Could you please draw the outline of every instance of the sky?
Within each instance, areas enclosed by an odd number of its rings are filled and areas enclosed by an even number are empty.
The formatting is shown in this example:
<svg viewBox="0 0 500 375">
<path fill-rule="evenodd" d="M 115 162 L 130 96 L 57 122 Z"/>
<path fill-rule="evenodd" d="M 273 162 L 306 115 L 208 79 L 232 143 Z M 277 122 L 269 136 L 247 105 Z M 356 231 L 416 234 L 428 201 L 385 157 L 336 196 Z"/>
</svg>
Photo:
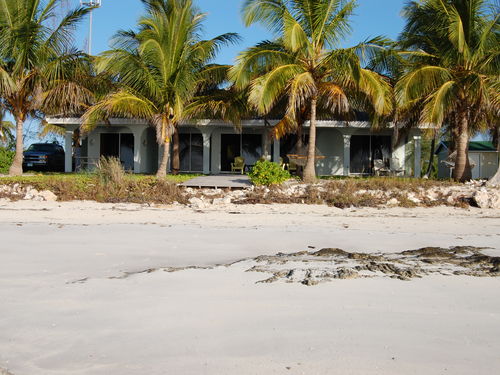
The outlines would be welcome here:
<svg viewBox="0 0 500 375">
<path fill-rule="evenodd" d="M 243 24 L 241 18 L 241 8 L 244 0 L 195 0 L 200 10 L 208 15 L 205 21 L 205 39 L 228 32 L 237 32 L 243 39 L 240 44 L 223 49 L 217 59 L 216 63 L 227 64 L 232 64 L 239 51 L 264 39 L 272 39 L 272 35 L 268 31 L 257 25 L 246 28 Z M 370 37 L 382 35 L 395 39 L 402 30 L 404 22 L 400 15 L 405 0 L 358 0 L 358 6 L 352 19 L 353 33 L 345 42 L 344 47 L 354 45 Z M 109 48 L 109 40 L 117 30 L 134 28 L 137 20 L 143 12 L 143 6 L 139 0 L 102 0 L 102 7 L 94 12 L 92 53 L 99 53 Z M 88 39 L 88 20 L 80 26 L 77 35 L 77 47 L 84 48 Z M 79 5 L 79 0 L 66 0 L 70 5 L 75 6 Z"/>
<path fill-rule="evenodd" d="M 243 24 L 241 18 L 241 8 L 244 0 L 195 0 L 198 7 L 202 12 L 207 14 L 204 30 L 206 39 L 228 32 L 234 32 L 239 34 L 242 40 L 238 45 L 229 46 L 223 49 L 214 62 L 222 64 L 232 64 L 240 51 L 259 42 L 274 37 L 267 30 L 258 25 L 246 28 Z M 395 39 L 402 30 L 404 23 L 400 13 L 406 0 L 358 0 L 358 6 L 352 19 L 353 32 L 344 42 L 343 47 L 352 46 L 369 38 L 380 35 Z M 140 0 L 102 0 L 102 7 L 93 11 L 92 53 L 97 54 L 109 48 L 109 41 L 119 29 L 134 29 L 138 19 L 143 13 L 144 9 Z M 89 32 L 89 20 L 87 19 L 80 24 L 75 34 L 75 46 L 86 51 Z M 36 135 L 38 126 L 37 122 L 29 122 L 26 127 L 25 145 L 38 140 Z M 61 13 L 80 5 L 80 0 L 63 0 L 64 6 L 60 9 Z M 11 116 L 6 116 L 11 120 Z"/>
</svg>

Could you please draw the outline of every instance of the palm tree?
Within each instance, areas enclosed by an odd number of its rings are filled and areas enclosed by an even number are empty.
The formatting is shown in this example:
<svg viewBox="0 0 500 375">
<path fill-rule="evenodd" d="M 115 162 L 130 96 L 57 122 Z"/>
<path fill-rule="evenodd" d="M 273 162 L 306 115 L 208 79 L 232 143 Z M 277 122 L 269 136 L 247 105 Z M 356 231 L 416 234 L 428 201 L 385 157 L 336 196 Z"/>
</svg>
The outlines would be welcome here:
<svg viewBox="0 0 500 375">
<path fill-rule="evenodd" d="M 100 121 L 105 120 L 111 116 L 145 119 L 156 128 L 157 142 L 163 146 L 163 155 L 157 174 L 158 178 L 165 176 L 169 155 L 170 141 L 179 123 L 188 117 L 187 107 L 197 92 L 202 89 L 206 81 L 211 79 L 220 80 L 228 67 L 208 64 L 216 55 L 220 47 L 237 39 L 237 34 L 224 34 L 209 40 L 199 40 L 205 15 L 200 13 L 193 5 L 192 0 L 141 0 L 146 7 L 147 14 L 139 19 L 139 31 L 121 31 L 115 36 L 113 49 L 103 53 L 97 60 L 98 71 L 106 71 L 114 76 L 120 88 L 110 94 L 89 109 L 83 116 L 83 131 L 89 131 Z"/>
<path fill-rule="evenodd" d="M 498 114 L 500 102 L 500 83 L 499 74 L 500 56 L 499 11 L 488 7 L 488 0 L 424 0 L 412 1 L 405 7 L 404 12 L 407 22 L 401 41 L 402 47 L 411 49 L 416 53 L 408 55 L 408 69 L 397 84 L 397 100 L 402 108 L 409 108 L 419 101 L 423 103 L 419 123 L 431 123 L 438 127 L 446 124 L 450 128 L 457 153 L 453 177 L 458 181 L 464 181 L 471 178 L 468 154 L 469 136 L 479 129 L 486 129 Z"/>
<path fill-rule="evenodd" d="M 59 78 L 64 72 L 65 62 L 69 56 L 76 54 L 71 48 L 71 34 L 77 24 L 87 13 L 88 9 L 80 8 L 70 11 L 54 28 L 51 21 L 56 17 L 61 0 L 52 0 L 44 2 L 37 0 L 2 0 L 0 4 L 0 95 L 4 108 L 14 117 L 16 125 L 16 151 L 13 163 L 9 171 L 11 175 L 22 175 L 23 147 L 23 127 L 26 120 L 31 117 L 40 117 L 44 111 L 44 92 L 51 87 L 54 80 Z"/>
<path fill-rule="evenodd" d="M 14 140 L 13 130 L 14 131 L 15 130 L 15 126 L 13 125 L 11 121 L 8 121 L 4 120 L 5 114 L 5 110 L 1 107 L 3 107 L 3 103 L 0 99 L 0 146 L 7 146 L 7 147 L 11 146 Z"/>
<path fill-rule="evenodd" d="M 15 128 L 13 124 L 9 121 L 3 121 L 0 115 L 0 144 L 7 145 L 11 143 L 14 139 L 12 132 Z"/>
<path fill-rule="evenodd" d="M 298 118 L 297 113 L 307 107 L 309 115 L 309 144 L 307 154 L 307 161 L 304 171 L 304 181 L 309 182 L 315 181 L 316 125 L 318 103 L 332 113 L 348 112 L 354 95 L 370 100 L 377 114 L 383 114 L 390 112 L 392 103 L 388 100 L 389 86 L 377 73 L 361 68 L 358 52 L 364 48 L 339 49 L 339 44 L 350 30 L 349 18 L 352 14 L 356 4 L 355 0 L 346 1 L 340 0 L 245 0 L 243 8 L 244 21 L 247 26 L 259 22 L 276 35 L 276 40 L 263 42 L 243 52 L 239 57 L 236 66 L 232 69 L 231 76 L 239 88 L 251 85 L 250 102 L 262 115 L 269 112 L 278 101 L 285 96 L 288 98 L 286 118 L 293 123 Z M 266 71 L 257 78 L 253 78 L 259 71 Z"/>
</svg>

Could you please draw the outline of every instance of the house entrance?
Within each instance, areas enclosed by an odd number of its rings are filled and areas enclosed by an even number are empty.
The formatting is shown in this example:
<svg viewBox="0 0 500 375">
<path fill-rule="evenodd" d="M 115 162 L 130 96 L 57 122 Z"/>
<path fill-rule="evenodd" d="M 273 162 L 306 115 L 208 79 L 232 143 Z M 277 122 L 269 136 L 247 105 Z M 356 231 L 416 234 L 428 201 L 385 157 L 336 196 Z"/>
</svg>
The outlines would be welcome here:
<svg viewBox="0 0 500 375">
<path fill-rule="evenodd" d="M 263 154 L 262 135 L 260 134 L 221 134 L 221 171 L 226 172 L 231 172 L 231 165 L 234 161 L 235 157 L 242 156 L 244 159 L 246 165 L 254 165 Z"/>
<path fill-rule="evenodd" d="M 107 157 L 115 157 L 119 159 L 125 170 L 134 170 L 134 135 L 130 133 L 101 133 L 100 140 L 100 155 Z"/>
<path fill-rule="evenodd" d="M 179 146 L 180 164 L 180 168 L 182 172 L 203 172 L 203 138 L 202 134 L 196 133 L 180 133 L 179 136 Z"/>
<path fill-rule="evenodd" d="M 221 134 L 221 171 L 227 172 L 231 172 L 231 163 L 234 161 L 235 157 L 241 156 L 241 135 L 237 134 Z"/>
<path fill-rule="evenodd" d="M 373 170 L 374 160 L 382 160 L 384 164 L 387 168 L 390 168 L 390 161 L 392 152 L 391 141 L 391 136 L 352 135 L 351 139 L 350 150 L 350 172 L 354 174 L 372 174 Z"/>
</svg>

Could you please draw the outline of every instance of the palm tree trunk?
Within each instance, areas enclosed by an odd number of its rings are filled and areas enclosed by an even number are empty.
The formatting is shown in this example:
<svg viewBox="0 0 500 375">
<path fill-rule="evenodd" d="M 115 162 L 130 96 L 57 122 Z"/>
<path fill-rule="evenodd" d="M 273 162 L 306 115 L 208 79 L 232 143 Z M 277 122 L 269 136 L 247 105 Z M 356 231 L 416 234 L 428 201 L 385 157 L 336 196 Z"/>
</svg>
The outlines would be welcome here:
<svg viewBox="0 0 500 375">
<path fill-rule="evenodd" d="M 23 128 L 24 122 L 20 116 L 16 120 L 16 147 L 14 159 L 12 164 L 9 170 L 9 176 L 18 176 L 22 175 L 23 171 L 22 167 L 23 159 L 23 151 L 24 147 L 23 136 Z"/>
<path fill-rule="evenodd" d="M 468 119 L 465 111 L 460 114 L 458 122 L 458 138 L 456 141 L 456 152 L 455 167 L 453 173 L 453 177 L 455 181 L 463 182 L 467 181 L 471 179 L 471 169 L 470 167 L 468 153 L 469 138 Z"/>
<path fill-rule="evenodd" d="M 176 175 L 179 173 L 180 169 L 180 152 L 179 135 L 178 128 L 179 127 L 175 126 L 173 137 L 172 164 L 172 174 Z"/>
<path fill-rule="evenodd" d="M 436 137 L 434 134 L 434 136 L 431 143 L 429 159 L 428 166 L 426 173 L 425 172 L 424 178 L 429 178 L 433 168 L 434 161 L 435 145 L 436 141 Z"/>
<path fill-rule="evenodd" d="M 165 140 L 163 144 L 163 153 L 160 165 L 156 174 L 156 177 L 160 178 L 164 178 L 166 175 L 166 171 L 168 163 L 170 150 L 170 142 L 169 140 Z"/>
<path fill-rule="evenodd" d="M 310 118 L 309 141 L 308 147 L 307 160 L 306 165 L 304 169 L 304 175 L 303 180 L 307 183 L 314 183 L 316 180 L 315 161 L 316 163 L 316 119 L 317 99 L 315 96 L 311 101 L 311 114 Z"/>
<path fill-rule="evenodd" d="M 303 155 L 304 153 L 303 131 L 303 128 L 304 122 L 301 117 L 298 120 L 296 137 L 297 135 L 297 142 L 295 148 L 295 153 L 299 155 Z M 296 168 L 297 168 L 296 172 L 298 177 L 303 178 L 304 172 L 304 166 L 300 165 L 297 165 Z"/>
</svg>

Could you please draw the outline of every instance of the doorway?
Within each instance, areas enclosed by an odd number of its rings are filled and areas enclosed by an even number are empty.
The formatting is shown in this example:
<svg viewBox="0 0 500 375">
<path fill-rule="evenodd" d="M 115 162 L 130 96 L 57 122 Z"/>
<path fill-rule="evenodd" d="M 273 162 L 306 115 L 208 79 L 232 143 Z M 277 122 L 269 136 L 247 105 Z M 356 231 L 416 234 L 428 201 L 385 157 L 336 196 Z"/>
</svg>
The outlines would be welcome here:
<svg viewBox="0 0 500 375">
<path fill-rule="evenodd" d="M 130 171 L 134 169 L 134 135 L 131 133 L 101 133 L 100 138 L 100 156 L 109 157 L 115 157 L 119 159 L 124 169 Z"/>
<path fill-rule="evenodd" d="M 221 171 L 226 172 L 231 172 L 231 163 L 233 163 L 235 158 L 241 155 L 241 135 L 237 134 L 221 134 Z"/>
<path fill-rule="evenodd" d="M 354 135 L 351 137 L 350 150 L 350 173 L 357 174 L 373 174 L 373 160 L 382 160 L 386 168 L 390 168 L 390 161 L 392 153 L 391 136 Z"/>
<path fill-rule="evenodd" d="M 194 172 L 199 173 L 203 171 L 203 138 L 202 134 L 196 133 L 180 133 L 179 138 L 180 169 L 183 172 Z"/>
<path fill-rule="evenodd" d="M 251 166 L 255 164 L 263 154 L 263 138 L 262 134 L 221 134 L 221 171 L 226 172 L 231 172 L 231 165 L 234 161 L 235 157 L 241 156 L 244 158 L 246 166 Z"/>
</svg>

